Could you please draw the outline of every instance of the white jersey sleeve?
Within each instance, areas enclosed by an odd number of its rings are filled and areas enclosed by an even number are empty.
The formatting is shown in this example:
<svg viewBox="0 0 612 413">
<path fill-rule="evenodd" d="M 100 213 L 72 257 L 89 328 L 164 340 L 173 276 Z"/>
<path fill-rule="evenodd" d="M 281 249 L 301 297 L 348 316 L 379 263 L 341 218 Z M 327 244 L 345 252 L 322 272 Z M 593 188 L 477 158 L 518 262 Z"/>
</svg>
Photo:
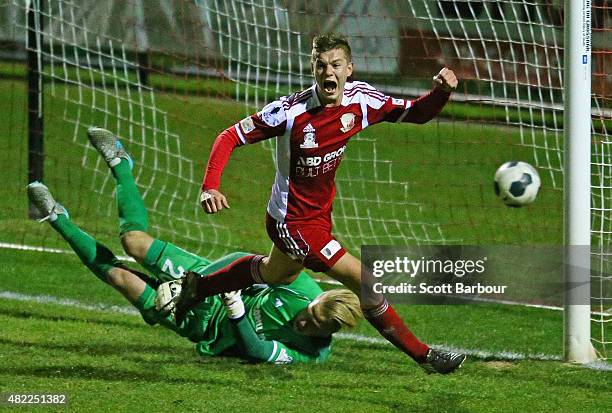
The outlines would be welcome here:
<svg viewBox="0 0 612 413">
<path fill-rule="evenodd" d="M 282 99 L 267 104 L 262 110 L 243 119 L 234 125 L 240 139 L 244 144 L 249 143 L 255 143 L 264 140 L 283 135 L 286 129 L 287 119 L 283 103 L 283 97 Z"/>
</svg>

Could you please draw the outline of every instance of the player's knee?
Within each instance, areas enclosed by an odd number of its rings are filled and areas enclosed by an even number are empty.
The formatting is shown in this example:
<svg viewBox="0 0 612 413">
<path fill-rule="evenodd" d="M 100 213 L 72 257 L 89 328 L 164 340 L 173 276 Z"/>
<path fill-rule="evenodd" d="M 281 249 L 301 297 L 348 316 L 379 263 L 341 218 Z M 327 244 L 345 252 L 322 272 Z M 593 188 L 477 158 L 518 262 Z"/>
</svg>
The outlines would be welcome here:
<svg viewBox="0 0 612 413">
<path fill-rule="evenodd" d="M 296 280 L 298 274 L 293 274 L 291 275 L 274 276 L 270 277 L 264 277 L 264 281 L 269 284 L 280 285 L 287 285 L 291 283 Z"/>
<path fill-rule="evenodd" d="M 138 231 L 131 231 L 126 233 L 121 236 L 121 242 L 124 250 L 129 256 L 133 258 L 139 262 L 142 262 L 153 240 L 154 239 L 144 232 Z"/>
<path fill-rule="evenodd" d="M 288 268 L 291 266 L 275 266 L 268 257 L 265 257 L 260 264 L 259 269 L 262 278 L 267 284 L 284 285 L 292 283 L 297 277 L 302 266 L 297 265 L 293 268 Z"/>
<path fill-rule="evenodd" d="M 106 278 L 107 282 L 113 287 L 120 290 L 126 285 L 126 277 L 125 270 L 118 268 L 113 268 L 107 273 Z"/>
</svg>

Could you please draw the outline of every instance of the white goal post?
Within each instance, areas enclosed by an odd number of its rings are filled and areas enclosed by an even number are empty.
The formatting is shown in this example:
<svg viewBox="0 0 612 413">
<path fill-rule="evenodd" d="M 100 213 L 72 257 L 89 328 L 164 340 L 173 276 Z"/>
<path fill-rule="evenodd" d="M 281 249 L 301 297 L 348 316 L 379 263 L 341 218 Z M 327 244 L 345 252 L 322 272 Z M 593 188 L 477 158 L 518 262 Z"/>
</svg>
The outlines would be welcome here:
<svg viewBox="0 0 612 413">
<path fill-rule="evenodd" d="M 591 341 L 590 271 L 591 219 L 591 33 L 591 0 L 565 0 L 564 55 L 564 128 L 565 150 L 565 232 L 566 254 L 566 288 L 564 344 L 564 356 L 567 361 L 583 363 L 593 361 L 596 357 Z"/>
</svg>

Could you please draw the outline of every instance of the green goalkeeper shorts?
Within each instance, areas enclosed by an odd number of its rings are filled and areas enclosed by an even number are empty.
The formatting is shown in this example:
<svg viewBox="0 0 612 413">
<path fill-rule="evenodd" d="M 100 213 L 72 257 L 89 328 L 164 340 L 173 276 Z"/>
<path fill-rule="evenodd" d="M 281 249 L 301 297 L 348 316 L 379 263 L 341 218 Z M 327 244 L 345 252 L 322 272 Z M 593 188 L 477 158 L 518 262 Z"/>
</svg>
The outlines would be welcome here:
<svg viewBox="0 0 612 413">
<path fill-rule="evenodd" d="M 175 280 L 184 276 L 185 272 L 189 271 L 193 271 L 197 273 L 202 273 L 206 267 L 210 265 L 211 261 L 207 259 L 191 253 L 170 243 L 158 240 L 154 240 L 145 257 L 143 266 L 149 271 L 158 279 L 163 282 Z"/>
<path fill-rule="evenodd" d="M 213 262 L 207 259 L 191 253 L 170 243 L 158 240 L 154 240 L 145 257 L 143 266 L 149 271 L 158 279 L 163 282 L 175 280 L 181 278 L 188 271 L 192 271 L 204 276 L 211 274 L 235 261 L 239 258 L 250 254 L 243 252 L 235 252 L 222 257 Z"/>
</svg>

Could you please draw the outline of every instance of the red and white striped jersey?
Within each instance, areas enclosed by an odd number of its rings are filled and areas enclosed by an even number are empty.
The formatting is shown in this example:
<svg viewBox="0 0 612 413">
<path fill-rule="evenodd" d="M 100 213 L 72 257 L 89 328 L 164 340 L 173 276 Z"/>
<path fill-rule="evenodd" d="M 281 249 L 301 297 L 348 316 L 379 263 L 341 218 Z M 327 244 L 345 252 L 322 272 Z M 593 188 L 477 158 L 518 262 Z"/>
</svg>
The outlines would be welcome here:
<svg viewBox="0 0 612 413">
<path fill-rule="evenodd" d="M 364 82 L 354 81 L 345 84 L 341 105 L 334 107 L 323 107 L 318 98 L 315 85 L 306 90 L 283 97 L 267 105 L 259 112 L 247 117 L 219 136 L 210 158 L 206 177 L 202 189 L 218 188 L 221 172 L 234 145 L 254 143 L 277 136 L 276 153 L 276 175 L 267 209 L 269 214 L 278 222 L 311 221 L 321 219 L 330 222 L 332 205 L 336 191 L 334 179 L 349 140 L 354 135 L 371 125 L 384 121 L 396 122 L 401 121 L 424 123 L 437 114 L 445 104 L 450 94 L 437 88 L 425 96 L 413 101 L 388 96 Z M 235 143 L 227 143 L 230 139 L 235 139 Z"/>
</svg>

